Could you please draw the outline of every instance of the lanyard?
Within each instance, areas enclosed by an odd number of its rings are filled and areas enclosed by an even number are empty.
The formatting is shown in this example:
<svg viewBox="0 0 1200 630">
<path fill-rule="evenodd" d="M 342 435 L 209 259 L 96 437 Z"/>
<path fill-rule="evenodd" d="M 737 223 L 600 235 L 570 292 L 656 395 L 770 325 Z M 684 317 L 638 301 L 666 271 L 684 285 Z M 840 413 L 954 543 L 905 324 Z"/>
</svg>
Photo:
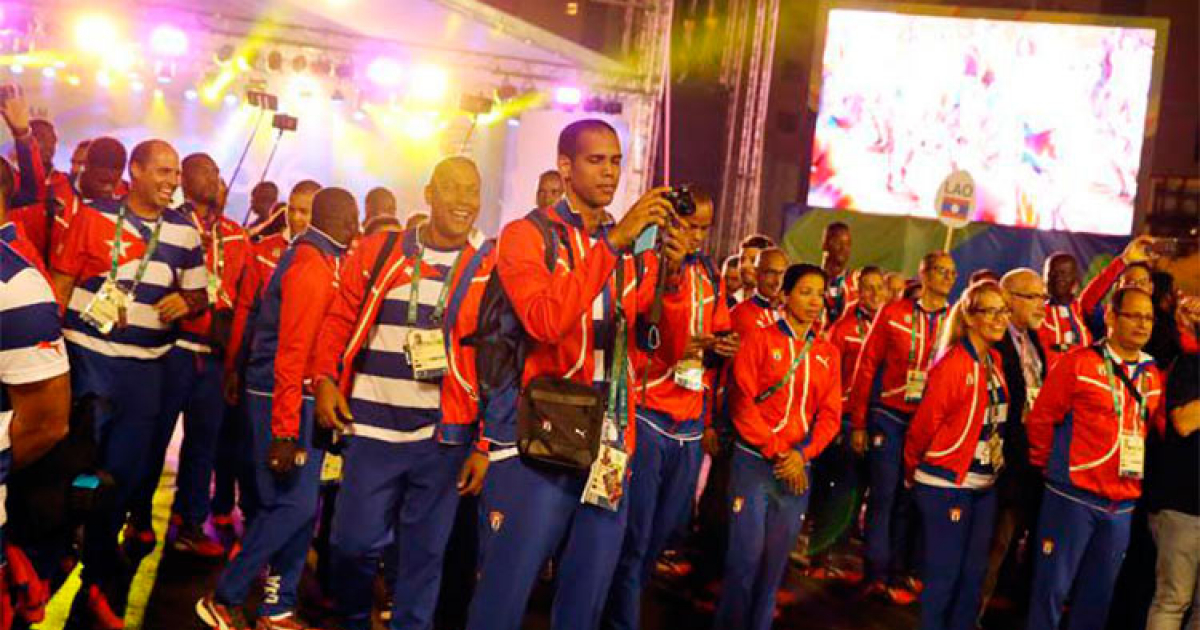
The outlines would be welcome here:
<svg viewBox="0 0 1200 630">
<path fill-rule="evenodd" d="M 806 341 L 799 355 L 795 356 L 788 370 L 782 378 L 776 383 L 755 397 L 755 403 L 761 403 L 769 398 L 791 381 L 800 365 L 803 361 L 810 349 L 813 343 L 814 335 L 810 333 L 807 336 Z M 789 354 L 794 354 L 795 350 L 794 345 L 794 340 L 789 337 Z"/>
<path fill-rule="evenodd" d="M 923 332 L 927 330 L 926 317 L 926 313 L 919 308 L 915 300 L 913 306 L 913 319 L 910 331 L 911 339 L 909 361 L 909 366 L 915 368 L 921 367 L 917 364 L 917 326 L 919 318 L 923 334 L 923 341 L 931 337 Z M 941 313 L 934 313 L 933 316 L 934 321 L 932 337 L 935 338 L 939 332 L 942 320 Z"/>
<path fill-rule="evenodd" d="M 985 428 L 989 428 L 989 436 L 999 422 L 996 412 L 1002 400 L 1003 393 L 999 383 L 998 374 L 992 362 L 990 354 L 985 351 L 982 355 L 982 362 L 985 372 L 988 401 L 985 412 Z"/>
<path fill-rule="evenodd" d="M 1018 330 L 1010 324 L 1009 333 L 1018 352 L 1021 363 L 1023 376 L 1025 377 L 1027 386 L 1031 386 L 1040 389 L 1042 382 L 1042 362 L 1030 340 L 1027 331 Z"/>
<path fill-rule="evenodd" d="M 420 244 L 418 235 L 418 253 L 414 265 L 407 315 L 409 326 L 417 324 L 419 303 L 419 287 L 422 279 L 421 270 L 424 247 Z M 440 326 L 445 309 L 450 287 L 456 275 L 465 247 L 460 249 L 447 275 L 443 281 L 440 293 L 431 319 L 434 325 Z"/>
<path fill-rule="evenodd" d="M 608 409 L 617 424 L 619 441 L 623 442 L 627 423 L 628 392 L 626 368 L 628 335 L 626 321 L 626 317 L 621 298 L 624 291 L 624 258 L 618 260 L 616 271 L 616 281 L 615 296 L 613 308 L 615 313 L 614 348 L 611 364 Z"/>
<path fill-rule="evenodd" d="M 209 274 L 209 278 L 208 283 L 214 296 L 219 288 L 224 271 L 225 265 L 225 259 L 223 249 L 223 235 L 219 229 L 219 219 L 213 221 L 211 228 L 211 234 L 209 240 L 213 246 L 213 273 Z M 199 232 L 203 235 L 205 231 L 202 223 L 193 209 L 191 216 Z"/>
<path fill-rule="evenodd" d="M 692 272 L 692 287 L 694 310 L 693 320 L 696 325 L 692 332 L 694 336 L 704 336 L 704 303 L 703 284 L 700 278 L 700 274 L 699 269 L 693 267 Z"/>
<path fill-rule="evenodd" d="M 857 336 L 861 343 L 865 343 L 866 327 L 864 323 L 866 319 L 862 309 L 858 308 L 855 312 Z"/>
<path fill-rule="evenodd" d="M 1117 417 L 1119 431 L 1124 434 L 1124 418 L 1122 401 L 1123 397 L 1118 395 L 1118 391 L 1113 372 L 1119 369 L 1123 369 L 1122 364 L 1111 353 L 1107 346 L 1104 347 L 1104 355 L 1110 364 L 1106 373 L 1112 399 L 1114 413 Z M 1145 415 L 1144 394 L 1141 402 L 1137 403 L 1137 407 L 1134 420 L 1135 424 L 1134 429 L 1136 434 L 1141 435 L 1141 425 Z M 1145 376 L 1145 371 L 1139 366 L 1135 373 L 1137 383 L 1134 387 L 1141 396 L 1141 383 Z"/>
<path fill-rule="evenodd" d="M 1065 305 L 1061 305 L 1066 311 L 1067 322 L 1075 337 L 1076 344 L 1085 344 L 1084 340 L 1073 311 L 1072 305 L 1069 303 Z M 1056 333 L 1060 343 L 1065 344 L 1065 334 L 1062 329 L 1061 316 L 1060 318 Z"/>
<path fill-rule="evenodd" d="M 150 261 L 158 245 L 161 227 L 164 217 L 160 216 L 155 224 L 150 240 L 142 257 L 129 290 L 130 295 L 134 294 L 146 272 Z M 116 284 L 119 265 L 119 260 L 122 242 L 122 232 L 125 215 L 126 206 L 122 205 L 118 212 L 112 245 L 111 268 L 108 280 Z"/>
</svg>

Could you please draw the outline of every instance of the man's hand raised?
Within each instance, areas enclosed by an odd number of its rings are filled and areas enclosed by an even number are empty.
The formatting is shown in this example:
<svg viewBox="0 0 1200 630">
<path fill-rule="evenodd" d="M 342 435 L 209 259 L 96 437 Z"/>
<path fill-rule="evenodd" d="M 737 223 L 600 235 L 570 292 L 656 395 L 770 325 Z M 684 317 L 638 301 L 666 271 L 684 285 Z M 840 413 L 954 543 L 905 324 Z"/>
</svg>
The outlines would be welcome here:
<svg viewBox="0 0 1200 630">
<path fill-rule="evenodd" d="M 661 227 L 666 226 L 673 211 L 669 202 L 663 197 L 664 193 L 671 190 L 667 187 L 659 187 L 646 192 L 629 210 L 621 220 L 608 234 L 608 239 L 614 248 L 621 251 L 631 248 L 638 237 L 644 230 L 653 225 Z"/>
</svg>

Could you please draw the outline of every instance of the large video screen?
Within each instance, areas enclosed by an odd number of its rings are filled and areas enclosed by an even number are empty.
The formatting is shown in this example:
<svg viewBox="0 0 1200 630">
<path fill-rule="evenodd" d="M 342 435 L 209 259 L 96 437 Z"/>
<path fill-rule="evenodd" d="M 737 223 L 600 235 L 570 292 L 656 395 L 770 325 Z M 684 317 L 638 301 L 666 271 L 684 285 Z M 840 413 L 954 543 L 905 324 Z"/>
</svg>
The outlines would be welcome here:
<svg viewBox="0 0 1200 630">
<path fill-rule="evenodd" d="M 1156 29 L 1112 26 L 953 17 L 835 8 L 828 12 L 808 200 L 810 206 L 919 217 L 935 217 L 934 198 L 943 179 L 954 170 L 965 169 L 975 178 L 977 206 L 971 219 L 1005 225 L 1106 234 L 1130 233 L 1155 66 Z"/>
</svg>

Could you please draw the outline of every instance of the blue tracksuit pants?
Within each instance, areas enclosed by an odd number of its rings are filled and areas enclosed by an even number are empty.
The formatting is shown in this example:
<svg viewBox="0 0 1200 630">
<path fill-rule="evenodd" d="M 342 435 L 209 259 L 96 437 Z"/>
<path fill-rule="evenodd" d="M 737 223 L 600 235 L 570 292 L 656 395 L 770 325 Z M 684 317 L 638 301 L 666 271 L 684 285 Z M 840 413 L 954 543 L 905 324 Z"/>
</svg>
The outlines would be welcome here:
<svg viewBox="0 0 1200 630">
<path fill-rule="evenodd" d="M 1057 630 L 1066 599 L 1071 595 L 1071 607 L 1068 630 L 1103 630 L 1117 577 L 1129 542 L 1132 517 L 1132 502 L 1109 502 L 1099 498 L 1048 484 L 1044 493 L 1037 534 L 1034 540 L 1036 559 L 1027 630 Z"/>
<path fill-rule="evenodd" d="M 893 411 L 872 407 L 868 416 L 869 443 L 868 460 L 870 477 L 866 519 L 866 581 L 894 583 L 903 578 L 908 564 L 914 513 L 911 494 L 903 485 L 903 450 L 908 418 Z"/>
<path fill-rule="evenodd" d="M 279 480 L 267 467 L 268 450 L 272 438 L 270 426 L 271 400 L 269 396 L 247 393 L 246 407 L 252 430 L 252 449 L 258 507 L 245 532 L 242 551 L 232 559 L 216 585 L 215 600 L 226 605 L 241 605 L 258 575 L 266 565 L 271 569 L 264 590 L 264 598 L 259 614 L 273 616 L 293 611 L 296 605 L 296 593 L 317 518 L 320 475 L 324 453 L 312 447 L 313 405 L 311 399 L 305 399 L 301 411 L 299 444 L 308 450 L 308 460 L 286 480 Z"/>
<path fill-rule="evenodd" d="M 157 486 L 177 418 L 182 412 L 184 425 L 184 437 L 180 454 L 174 502 L 172 512 L 180 515 L 186 524 L 200 524 L 208 517 L 210 502 L 210 484 L 220 430 L 225 410 L 222 389 L 223 366 L 220 357 L 213 354 L 201 354 L 175 346 L 166 356 L 161 417 L 151 456 L 150 474 L 138 490 L 133 507 L 135 520 L 142 526 L 150 524 L 153 495 Z"/>
<path fill-rule="evenodd" d="M 925 538 L 923 572 L 924 589 L 921 594 L 921 630 L 975 630 L 981 602 L 982 585 L 987 566 L 987 558 L 996 518 L 997 500 L 994 488 L 980 490 L 934 487 L 917 483 L 912 492 L 921 516 Z"/>
<path fill-rule="evenodd" d="M 559 571 L 551 618 L 552 630 L 595 630 L 598 626 L 614 571 L 620 555 L 629 508 L 628 495 L 621 501 L 616 512 L 581 503 L 586 477 L 585 473 L 560 471 L 528 464 L 518 457 L 491 463 L 483 492 L 480 515 L 488 534 L 480 543 L 485 547 L 479 580 L 469 614 L 467 630 L 517 630 L 521 627 L 528 598 L 542 566 L 559 548 L 562 541 L 566 543 L 559 558 Z"/>
<path fill-rule="evenodd" d="M 799 495 L 792 494 L 775 478 L 773 464 L 739 445 L 733 451 L 730 486 L 730 537 L 725 563 L 725 574 L 714 626 L 718 630 L 769 630 L 773 619 L 776 593 L 785 575 L 790 552 L 796 541 L 808 503 L 810 492 Z"/>
<path fill-rule="evenodd" d="M 344 451 L 343 476 L 331 528 L 332 575 L 338 607 L 347 628 L 358 630 L 369 629 L 374 580 L 384 548 L 394 550 L 397 578 L 391 586 L 395 594 L 395 607 L 389 627 L 395 630 L 428 630 L 432 627 L 443 566 L 443 558 L 458 504 L 457 478 L 470 447 L 466 445 L 443 445 L 432 439 L 403 443 L 391 443 L 363 437 L 350 437 Z"/>
<path fill-rule="evenodd" d="M 98 413 L 95 426 L 99 448 L 99 466 L 113 476 L 116 485 L 111 508 L 91 515 L 85 529 L 82 581 L 86 584 L 99 584 L 116 575 L 120 563 L 117 538 L 133 499 L 135 491 L 149 474 L 148 454 L 152 447 L 160 418 L 160 392 L 164 382 L 163 361 L 108 357 L 68 342 L 68 350 L 72 368 L 72 387 L 75 398 L 94 393 L 107 402 Z"/>
<path fill-rule="evenodd" d="M 632 630 L 640 627 L 640 600 L 643 587 L 655 562 L 674 533 L 685 526 L 689 519 L 703 454 L 700 441 L 704 428 L 702 420 L 691 420 L 677 423 L 667 414 L 643 408 L 636 413 L 639 424 L 638 439 L 631 468 L 628 523 L 620 558 L 612 583 L 604 615 L 603 627 L 609 630 Z"/>
</svg>

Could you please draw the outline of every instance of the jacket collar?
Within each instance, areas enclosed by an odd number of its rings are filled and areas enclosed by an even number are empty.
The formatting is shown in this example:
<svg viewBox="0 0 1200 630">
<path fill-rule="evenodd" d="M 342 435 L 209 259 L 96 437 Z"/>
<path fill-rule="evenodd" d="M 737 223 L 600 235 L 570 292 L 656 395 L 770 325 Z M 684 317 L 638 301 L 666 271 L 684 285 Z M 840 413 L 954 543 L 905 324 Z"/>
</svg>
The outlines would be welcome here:
<svg viewBox="0 0 1200 630">
<path fill-rule="evenodd" d="M 769 300 L 768 300 L 759 293 L 758 294 L 757 289 L 751 298 L 752 303 L 762 308 L 767 309 L 773 308 Z"/>
<path fill-rule="evenodd" d="M 401 245 L 404 255 L 409 258 L 414 258 L 420 253 L 422 246 L 418 240 L 421 227 L 403 231 Z M 478 251 L 485 239 L 484 235 L 477 229 L 473 228 L 468 238 L 466 246 Z"/>
<path fill-rule="evenodd" d="M 776 322 L 776 325 L 780 331 L 790 338 L 797 338 L 796 332 L 788 321 L 787 316 L 785 315 L 780 317 Z M 815 337 L 815 323 L 810 325 L 806 335 L 805 336 L 806 339 Z"/>
<path fill-rule="evenodd" d="M 586 228 L 581 215 L 573 210 L 565 194 L 551 210 L 548 215 L 551 219 L 575 228 L 586 233 Z M 615 225 L 615 221 L 610 213 L 606 211 L 603 219 L 599 227 L 599 234 L 592 234 L 588 236 L 598 236 L 606 231 Z"/>
<path fill-rule="evenodd" d="M 347 246 L 339 243 L 315 227 L 310 225 L 308 229 L 300 236 L 294 240 L 298 243 L 308 243 L 315 246 L 323 253 L 329 256 L 338 257 L 345 253 Z"/>
<path fill-rule="evenodd" d="M 17 239 L 18 235 L 16 225 L 11 220 L 0 226 L 0 242 L 8 243 L 12 243 Z"/>
</svg>

